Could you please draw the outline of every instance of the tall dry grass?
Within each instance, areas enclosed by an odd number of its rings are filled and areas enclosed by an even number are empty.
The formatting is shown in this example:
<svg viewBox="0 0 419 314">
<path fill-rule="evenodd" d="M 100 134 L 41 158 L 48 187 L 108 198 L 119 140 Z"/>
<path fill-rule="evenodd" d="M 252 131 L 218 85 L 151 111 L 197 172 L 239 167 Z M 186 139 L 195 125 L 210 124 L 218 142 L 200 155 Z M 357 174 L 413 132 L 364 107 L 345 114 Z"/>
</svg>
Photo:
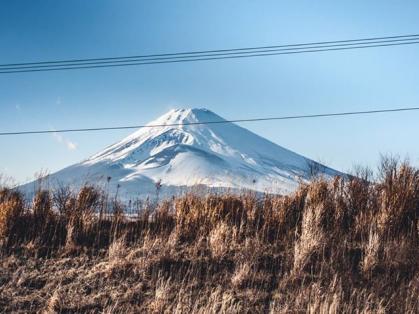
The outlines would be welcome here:
<svg viewBox="0 0 419 314">
<path fill-rule="evenodd" d="M 342 313 L 418 313 L 419 297 L 418 251 L 419 245 L 419 171 L 407 164 L 388 159 L 382 163 L 380 176 L 374 181 L 366 170 L 357 176 L 326 181 L 317 177 L 310 185 L 302 185 L 293 195 L 283 196 L 266 195 L 262 198 L 255 194 L 199 196 L 192 194 L 159 203 L 154 210 L 144 209 L 135 217 L 124 217 L 124 205 L 114 200 L 111 204 L 101 191 L 89 186 L 83 187 L 77 194 L 64 187 L 54 191 L 40 190 L 32 202 L 25 202 L 20 192 L 4 189 L 0 191 L 0 237 L 2 254 L 0 272 L 0 309 L 6 312 L 44 312 L 124 313 L 128 312 L 171 313 Z"/>
</svg>

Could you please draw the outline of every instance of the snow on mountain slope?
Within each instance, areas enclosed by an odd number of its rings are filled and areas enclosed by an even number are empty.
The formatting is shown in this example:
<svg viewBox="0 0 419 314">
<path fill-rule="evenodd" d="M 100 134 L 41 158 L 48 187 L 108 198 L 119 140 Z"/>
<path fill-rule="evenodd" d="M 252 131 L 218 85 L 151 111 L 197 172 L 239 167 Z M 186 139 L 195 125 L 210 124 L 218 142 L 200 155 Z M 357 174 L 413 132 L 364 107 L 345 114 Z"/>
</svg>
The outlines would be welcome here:
<svg viewBox="0 0 419 314">
<path fill-rule="evenodd" d="M 326 176 L 340 175 L 340 173 L 315 162 L 271 142 L 235 124 L 229 123 L 198 124 L 204 122 L 223 122 L 223 118 L 206 109 L 179 109 L 170 111 L 148 125 L 159 125 L 159 127 L 143 127 L 121 141 L 110 146 L 82 162 L 64 169 L 50 176 L 51 182 L 57 181 L 66 184 L 80 185 L 86 183 L 105 184 L 110 176 L 110 188 L 115 189 L 119 184 L 121 198 L 142 198 L 156 194 L 156 182 L 162 182 L 161 194 L 167 196 L 181 192 L 189 187 L 200 185 L 213 188 L 248 189 L 264 192 L 280 193 L 284 194 L 295 190 L 301 180 L 306 181 L 310 179 L 314 168 Z"/>
</svg>

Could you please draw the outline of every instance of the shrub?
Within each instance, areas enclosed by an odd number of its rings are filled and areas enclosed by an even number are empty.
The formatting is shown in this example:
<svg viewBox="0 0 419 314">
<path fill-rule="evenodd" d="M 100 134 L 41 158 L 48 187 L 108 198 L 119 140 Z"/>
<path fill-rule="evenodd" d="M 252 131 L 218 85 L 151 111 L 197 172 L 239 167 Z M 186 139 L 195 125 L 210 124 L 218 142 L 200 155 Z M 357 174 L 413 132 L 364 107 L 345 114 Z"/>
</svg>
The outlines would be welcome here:
<svg viewBox="0 0 419 314">
<path fill-rule="evenodd" d="M 22 194 L 17 191 L 12 191 L 8 189 L 2 189 L 0 192 L 0 240 L 7 240 L 14 225 L 18 219 L 24 212 L 24 203 Z"/>
</svg>

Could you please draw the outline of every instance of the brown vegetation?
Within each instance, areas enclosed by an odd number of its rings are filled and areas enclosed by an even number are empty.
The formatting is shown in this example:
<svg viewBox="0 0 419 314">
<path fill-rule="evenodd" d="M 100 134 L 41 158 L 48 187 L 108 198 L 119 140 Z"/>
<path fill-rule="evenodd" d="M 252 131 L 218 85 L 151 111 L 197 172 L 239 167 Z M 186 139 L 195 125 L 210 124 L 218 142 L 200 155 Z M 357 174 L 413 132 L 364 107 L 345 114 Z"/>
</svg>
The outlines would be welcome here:
<svg viewBox="0 0 419 314">
<path fill-rule="evenodd" d="M 114 203 L 111 215 L 104 196 L 93 187 L 85 187 L 75 196 L 65 187 L 53 192 L 40 190 L 31 204 L 26 203 L 19 192 L 3 189 L 0 193 L 0 237 L 2 254 L 0 268 L 0 308 L 2 312 L 125 313 L 129 312 L 172 313 L 289 313 L 388 312 L 417 313 L 419 288 L 418 260 L 419 236 L 419 172 L 407 164 L 387 160 L 382 166 L 380 179 L 373 184 L 366 178 L 352 177 L 348 179 L 337 178 L 330 182 L 318 179 L 309 185 L 303 185 L 292 195 L 283 197 L 268 195 L 261 198 L 249 192 L 239 196 L 230 195 L 186 196 L 160 203 L 155 210 L 144 209 L 135 218 L 122 215 L 122 205 Z"/>
</svg>

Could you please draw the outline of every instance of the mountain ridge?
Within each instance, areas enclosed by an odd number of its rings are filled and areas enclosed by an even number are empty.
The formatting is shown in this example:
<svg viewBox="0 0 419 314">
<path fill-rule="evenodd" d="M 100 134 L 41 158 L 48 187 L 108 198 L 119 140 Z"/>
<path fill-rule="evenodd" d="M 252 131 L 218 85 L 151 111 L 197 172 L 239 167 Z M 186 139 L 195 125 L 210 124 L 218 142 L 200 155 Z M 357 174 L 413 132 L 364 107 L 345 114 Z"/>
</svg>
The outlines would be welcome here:
<svg viewBox="0 0 419 314">
<path fill-rule="evenodd" d="M 246 189 L 262 192 L 285 194 L 293 192 L 301 181 L 309 181 L 315 167 L 321 176 L 332 177 L 341 173 L 302 156 L 261 137 L 254 133 L 233 123 L 229 123 L 221 117 L 205 108 L 195 109 L 173 109 L 118 142 L 111 145 L 81 162 L 63 169 L 49 176 L 50 180 L 77 186 L 85 184 L 109 184 L 112 189 L 118 188 L 123 199 L 144 198 L 155 194 L 157 182 L 161 188 L 160 194 L 167 197 L 184 191 L 194 186 L 205 186 L 209 188 L 239 190 Z"/>
</svg>

